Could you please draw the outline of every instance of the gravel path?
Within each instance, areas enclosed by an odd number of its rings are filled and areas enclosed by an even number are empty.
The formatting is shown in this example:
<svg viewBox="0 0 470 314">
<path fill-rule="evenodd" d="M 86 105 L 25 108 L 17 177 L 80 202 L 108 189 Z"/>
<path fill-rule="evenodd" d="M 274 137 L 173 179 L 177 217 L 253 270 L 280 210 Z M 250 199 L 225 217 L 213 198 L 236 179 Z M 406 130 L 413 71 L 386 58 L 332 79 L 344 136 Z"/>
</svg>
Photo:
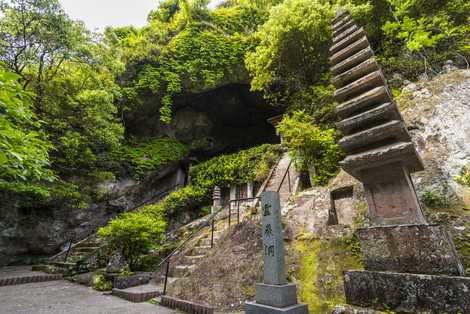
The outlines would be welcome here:
<svg viewBox="0 0 470 314">
<path fill-rule="evenodd" d="M 169 314 L 175 314 L 180 312 L 169 309 L 148 303 L 132 303 L 114 296 L 108 295 L 98 292 L 88 287 L 68 282 L 64 280 L 56 281 L 26 284 L 0 287 L 0 314 L 16 313 L 47 314 L 80 314 L 84 313 L 103 314 L 111 313 L 116 314 L 144 314 L 148 313 Z"/>
</svg>

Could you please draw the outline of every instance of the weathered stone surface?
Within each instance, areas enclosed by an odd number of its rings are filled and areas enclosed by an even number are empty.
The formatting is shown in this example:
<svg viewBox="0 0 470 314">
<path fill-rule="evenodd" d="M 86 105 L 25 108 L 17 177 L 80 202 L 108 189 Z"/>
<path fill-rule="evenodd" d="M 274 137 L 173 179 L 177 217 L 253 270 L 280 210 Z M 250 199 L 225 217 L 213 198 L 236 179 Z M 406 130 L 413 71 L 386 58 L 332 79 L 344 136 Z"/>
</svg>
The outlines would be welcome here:
<svg viewBox="0 0 470 314">
<path fill-rule="evenodd" d="M 385 78 L 380 70 L 371 73 L 362 77 L 351 83 L 343 87 L 336 90 L 333 95 L 338 102 L 342 102 L 351 97 L 353 97 L 363 92 L 367 91 L 376 87 L 385 86 Z"/>
<path fill-rule="evenodd" d="M 336 107 L 336 111 L 338 115 L 342 118 L 347 118 L 352 115 L 357 114 L 361 111 L 368 110 L 372 108 L 376 105 L 383 104 L 383 103 L 392 102 L 392 99 L 387 88 L 383 86 L 379 86 L 358 96 L 344 102 L 340 104 Z"/>
<path fill-rule="evenodd" d="M 382 314 L 384 313 L 380 312 L 370 309 L 354 307 L 352 306 L 339 305 L 334 308 L 332 314 Z"/>
<path fill-rule="evenodd" d="M 374 54 L 371 48 L 369 47 L 364 48 L 366 49 L 361 50 L 348 58 L 336 64 L 331 67 L 331 71 L 335 76 L 340 74 L 345 71 L 346 71 L 355 66 L 363 62 L 369 58 L 374 56 Z"/>
<path fill-rule="evenodd" d="M 369 43 L 366 37 L 364 35 L 364 37 L 360 39 L 353 44 L 341 50 L 336 53 L 331 57 L 330 58 L 330 62 L 333 66 L 344 60 L 347 58 L 352 56 L 360 51 L 369 47 Z"/>
<path fill-rule="evenodd" d="M 353 24 L 353 25 L 337 36 L 333 38 L 333 44 L 335 44 L 339 42 L 349 35 L 354 32 L 358 29 L 357 25 Z"/>
<path fill-rule="evenodd" d="M 376 143 L 381 141 L 390 140 L 406 142 L 411 141 L 411 137 L 409 135 L 403 122 L 399 120 L 393 120 L 386 123 L 375 126 L 370 128 L 342 138 L 339 142 L 339 144 L 343 151 L 347 153 L 356 152 L 371 146 Z"/>
<path fill-rule="evenodd" d="M 278 308 L 266 305 L 258 304 L 254 302 L 247 302 L 245 305 L 245 314 L 270 314 L 277 313 L 300 314 L 308 314 L 308 308 L 306 304 L 300 304 L 294 305 L 287 307 L 282 308 Z"/>
<path fill-rule="evenodd" d="M 423 169 L 422 161 L 418 161 L 412 156 L 417 156 L 417 154 L 413 143 L 407 142 L 399 142 L 380 147 L 371 149 L 360 153 L 349 155 L 343 160 L 340 162 L 341 168 L 357 177 L 361 177 L 361 170 L 368 168 L 384 166 L 384 164 L 403 161 L 410 171 L 419 171 Z"/>
<path fill-rule="evenodd" d="M 343 15 L 341 18 L 334 21 L 333 22 L 332 28 L 335 30 L 337 30 L 341 27 L 346 23 L 352 20 L 351 16 L 349 15 Z"/>
<path fill-rule="evenodd" d="M 369 74 L 380 69 L 377 62 L 376 62 L 375 58 L 370 58 L 348 70 L 336 76 L 332 80 L 333 84 L 338 88 L 339 88 L 361 77 Z"/>
<path fill-rule="evenodd" d="M 149 282 L 151 278 L 151 274 L 149 273 L 139 273 L 141 274 L 136 274 L 129 276 L 118 276 L 114 278 L 113 287 L 114 288 L 120 289 L 124 289 L 149 283 Z"/>
<path fill-rule="evenodd" d="M 334 44 L 330 49 L 330 53 L 334 53 L 342 49 L 358 40 L 364 36 L 365 36 L 365 32 L 363 28 L 359 28 L 359 29 L 350 34 L 346 36 L 341 40 Z"/>
<path fill-rule="evenodd" d="M 365 171 L 361 174 L 361 179 L 364 183 L 364 187 L 367 201 L 369 205 L 369 214 L 370 222 L 374 225 L 412 224 L 422 224 L 426 223 L 425 219 L 423 214 L 407 169 L 404 168 L 400 162 L 388 164 L 380 169 L 373 168 Z"/>
<path fill-rule="evenodd" d="M 423 274 L 434 274 L 463 275 L 463 268 L 459 261 L 454 247 L 450 237 L 444 226 L 438 225 L 400 225 L 394 226 L 373 227 L 362 229 L 356 231 L 361 244 L 361 252 L 363 256 L 366 270 L 382 271 L 390 271 Z"/>
<path fill-rule="evenodd" d="M 386 120 L 402 120 L 402 117 L 394 103 L 386 103 L 367 111 L 343 120 L 336 124 L 339 129 L 346 135 L 350 134 L 358 130 L 363 129 L 370 125 L 375 125 L 380 122 Z"/>
<path fill-rule="evenodd" d="M 335 37 L 336 36 L 340 34 L 350 27 L 354 24 L 354 21 L 352 19 L 348 19 L 348 17 L 345 17 L 343 21 L 345 21 L 335 29 L 333 29 L 333 33 Z"/>
<path fill-rule="evenodd" d="M 115 253 L 110 257 L 106 268 L 106 272 L 111 273 L 119 273 L 126 267 L 127 263 L 123 255 L 119 253 Z"/>
<path fill-rule="evenodd" d="M 260 283 L 256 285 L 256 303 L 274 307 L 279 308 L 290 306 L 297 304 L 297 290 L 295 284 L 277 285 L 269 285 Z"/>
<path fill-rule="evenodd" d="M 423 312 L 437 314 L 444 313 L 470 313 L 470 278 L 462 277 L 409 274 L 386 272 L 362 271 L 349 271 L 345 273 L 344 280 L 346 299 L 349 304 L 366 307 L 370 307 L 381 310 L 386 309 L 392 310 L 401 313 L 421 313 Z"/>
</svg>

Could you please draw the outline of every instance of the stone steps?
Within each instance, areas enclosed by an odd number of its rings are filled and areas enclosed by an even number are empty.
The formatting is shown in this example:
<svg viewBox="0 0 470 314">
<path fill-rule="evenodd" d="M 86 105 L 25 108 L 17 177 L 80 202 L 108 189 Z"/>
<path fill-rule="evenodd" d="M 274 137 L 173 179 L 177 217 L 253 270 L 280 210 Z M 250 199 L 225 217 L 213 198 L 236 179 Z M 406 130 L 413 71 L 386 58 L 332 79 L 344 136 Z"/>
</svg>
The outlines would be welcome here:
<svg viewBox="0 0 470 314">
<path fill-rule="evenodd" d="M 99 248 L 100 247 L 90 246 L 85 246 L 81 247 L 76 247 L 72 249 L 73 252 L 82 253 L 92 253 L 98 250 Z"/>
<path fill-rule="evenodd" d="M 399 120 L 393 120 L 385 123 L 348 136 L 344 136 L 338 143 L 344 152 L 349 153 L 357 152 L 362 151 L 360 148 L 373 145 L 374 144 L 381 141 L 393 139 L 394 141 L 398 141 L 405 142 L 411 141 L 411 137 L 409 135 L 403 122 Z"/>
<path fill-rule="evenodd" d="M 131 302 L 135 302 L 136 303 L 141 302 L 145 302 L 153 298 L 158 297 L 162 295 L 163 290 L 161 286 L 156 286 L 152 284 L 143 285 L 124 289 L 112 289 L 112 295 L 122 298 Z"/>
<path fill-rule="evenodd" d="M 191 265 L 198 263 L 201 260 L 206 256 L 204 255 L 188 255 L 184 256 L 184 263 Z"/>
<path fill-rule="evenodd" d="M 181 278 L 186 276 L 192 271 L 196 268 L 196 265 L 176 265 L 172 271 L 171 274 L 172 276 Z"/>
<path fill-rule="evenodd" d="M 341 121 L 336 124 L 339 129 L 346 135 L 352 134 L 357 130 L 363 129 L 367 126 L 375 125 L 380 122 L 388 120 L 403 120 L 397 109 L 395 103 L 386 103 L 372 109 L 351 117 Z"/>
<path fill-rule="evenodd" d="M 19 276 L 3 278 L 0 278 L 0 287 L 2 286 L 17 285 L 29 283 L 44 282 L 49 281 L 53 281 L 62 279 L 62 275 L 60 274 L 33 274 L 31 275 Z"/>
<path fill-rule="evenodd" d="M 208 246 L 203 246 L 197 245 L 199 246 L 195 246 L 191 251 L 192 254 L 195 255 L 204 255 L 208 252 L 207 251 L 211 249 L 210 245 Z"/>
</svg>

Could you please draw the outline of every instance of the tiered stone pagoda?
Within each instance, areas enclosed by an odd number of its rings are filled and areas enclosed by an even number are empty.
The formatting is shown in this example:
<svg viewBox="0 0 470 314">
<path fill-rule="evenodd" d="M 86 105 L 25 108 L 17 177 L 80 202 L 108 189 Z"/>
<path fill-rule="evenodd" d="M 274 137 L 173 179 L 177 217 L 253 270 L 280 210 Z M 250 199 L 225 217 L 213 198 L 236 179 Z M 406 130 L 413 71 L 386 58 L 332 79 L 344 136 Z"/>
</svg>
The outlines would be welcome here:
<svg viewBox="0 0 470 314">
<path fill-rule="evenodd" d="M 451 238 L 443 226 L 427 224 L 409 174 L 423 169 L 423 164 L 417 152 L 398 109 L 392 97 L 385 78 L 375 58 L 363 28 L 357 26 L 347 11 L 339 11 L 333 22 L 333 44 L 330 50 L 333 80 L 336 89 L 334 96 L 338 103 L 337 113 L 341 120 L 337 125 L 344 135 L 339 143 L 346 155 L 341 164 L 342 168 L 363 183 L 369 208 L 369 216 L 372 227 L 357 230 L 366 271 L 350 271 L 345 273 L 345 290 L 348 303 L 355 305 L 383 309 L 388 308 L 407 313 L 430 311 L 434 313 L 470 313 L 470 278 L 466 278 Z"/>
</svg>

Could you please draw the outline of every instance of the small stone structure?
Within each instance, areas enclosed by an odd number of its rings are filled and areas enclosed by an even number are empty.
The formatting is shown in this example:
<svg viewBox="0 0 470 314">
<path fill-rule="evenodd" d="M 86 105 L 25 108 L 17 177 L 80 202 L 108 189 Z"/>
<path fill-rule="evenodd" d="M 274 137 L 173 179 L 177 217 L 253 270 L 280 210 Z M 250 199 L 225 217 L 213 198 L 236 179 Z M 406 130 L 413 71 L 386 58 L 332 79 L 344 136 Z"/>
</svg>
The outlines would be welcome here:
<svg viewBox="0 0 470 314">
<path fill-rule="evenodd" d="M 221 202 L 221 191 L 220 187 L 216 186 L 214 186 L 213 195 L 213 204 L 211 210 L 212 213 L 216 212 L 222 207 Z"/>
<path fill-rule="evenodd" d="M 423 164 L 416 150 L 398 109 L 392 98 L 385 78 L 375 58 L 363 28 L 356 26 L 348 11 L 339 11 L 333 22 L 333 44 L 330 48 L 333 80 L 336 89 L 334 96 L 338 103 L 336 110 L 341 120 L 337 125 L 344 135 L 339 143 L 346 156 L 341 163 L 342 168 L 363 183 L 369 208 L 369 217 L 372 227 L 358 230 L 357 234 L 359 238 L 366 271 L 350 271 L 345 273 L 345 294 L 349 304 L 383 309 L 387 308 L 406 313 L 429 311 L 433 313 L 470 313 L 470 278 L 461 277 L 464 273 L 451 238 L 443 226 L 428 225 L 423 214 L 410 176 L 412 172 L 423 170 Z"/>
<path fill-rule="evenodd" d="M 251 314 L 278 313 L 287 313 L 304 314 L 309 312 L 306 304 L 298 304 L 297 297 L 296 285 L 287 283 L 285 272 L 285 259 L 284 242 L 281 222 L 280 193 L 269 191 L 261 193 L 261 204 L 263 249 L 264 263 L 264 282 L 256 284 L 256 302 L 247 302 L 245 306 L 245 313 Z"/>
</svg>

